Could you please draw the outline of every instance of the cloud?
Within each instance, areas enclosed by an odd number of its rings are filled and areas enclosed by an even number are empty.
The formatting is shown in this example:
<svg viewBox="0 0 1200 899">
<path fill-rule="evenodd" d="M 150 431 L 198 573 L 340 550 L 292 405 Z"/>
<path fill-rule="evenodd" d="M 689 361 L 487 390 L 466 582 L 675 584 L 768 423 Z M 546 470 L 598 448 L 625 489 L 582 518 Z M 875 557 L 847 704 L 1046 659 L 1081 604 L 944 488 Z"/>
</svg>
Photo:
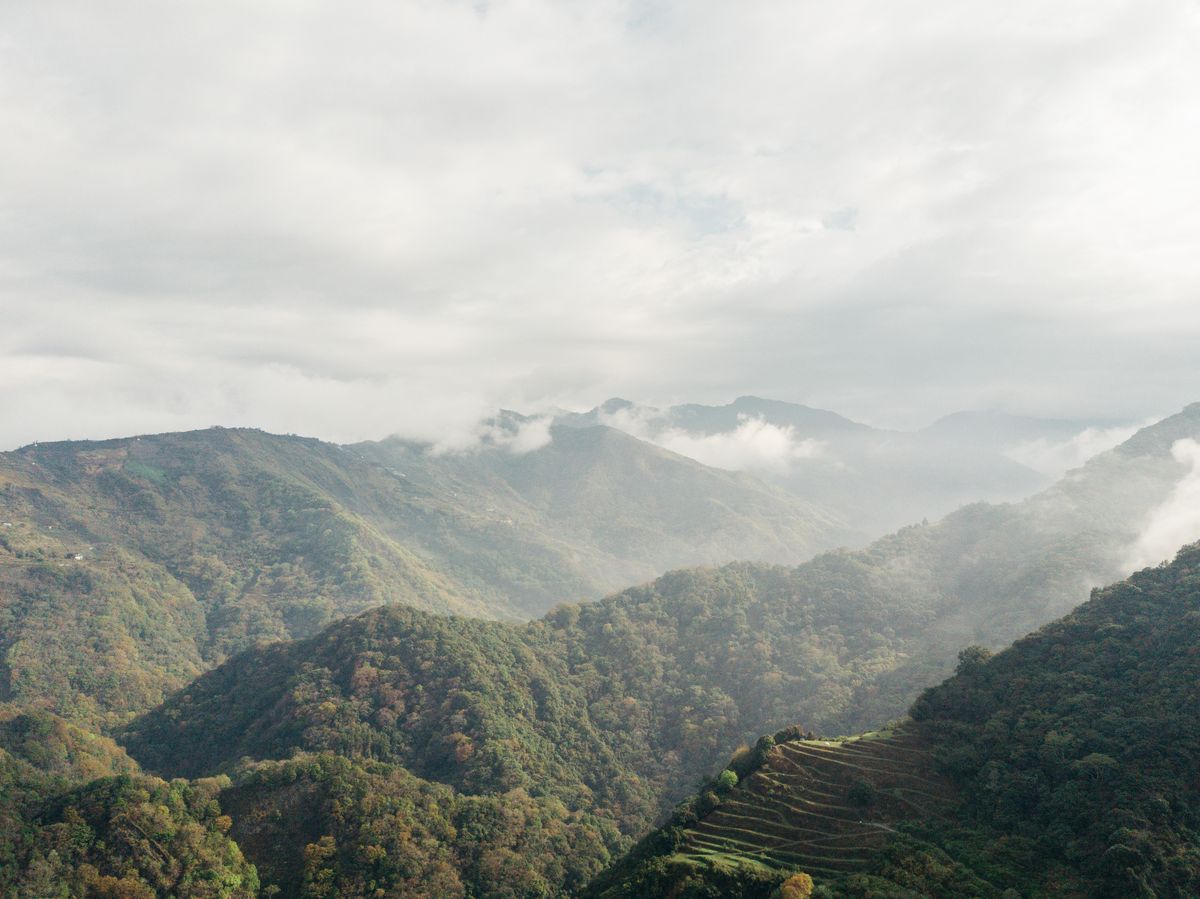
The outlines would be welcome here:
<svg viewBox="0 0 1200 899">
<path fill-rule="evenodd" d="M 1046 438 L 1025 441 L 1005 450 L 1005 456 L 1046 476 L 1057 477 L 1072 469 L 1077 468 L 1091 458 L 1122 443 L 1143 427 L 1152 422 L 1146 422 L 1141 425 L 1103 428 L 1089 427 L 1063 440 L 1054 440 Z"/>
<path fill-rule="evenodd" d="M 518 420 L 503 416 L 498 419 L 489 417 L 469 431 L 453 431 L 436 441 L 431 449 L 434 454 L 471 452 L 486 448 L 503 450 L 513 455 L 523 455 L 549 445 L 552 441 L 551 429 L 554 419 L 550 416 L 536 416 Z"/>
<path fill-rule="evenodd" d="M 777 426 L 760 417 L 740 416 L 737 427 L 731 431 L 705 435 L 691 433 L 679 428 L 662 426 L 655 419 L 658 410 L 635 407 L 621 409 L 600 416 L 601 422 L 659 446 L 707 465 L 728 470 L 768 471 L 782 473 L 789 471 L 796 463 L 823 457 L 826 449 L 822 442 L 815 439 L 799 439 L 791 426 Z"/>
<path fill-rule="evenodd" d="M 534 418 L 521 424 L 515 433 L 505 445 L 506 450 L 516 455 L 522 455 L 536 450 L 548 445 L 552 442 L 551 426 L 552 420 L 548 418 Z"/>
<path fill-rule="evenodd" d="M 196 424 L 247 422 L 347 439 L 407 429 L 422 437 L 429 421 L 459 433 L 494 408 L 589 407 L 599 396 L 628 395 L 648 402 L 715 401 L 746 393 L 806 401 L 880 424 L 916 425 L 958 408 L 1138 417 L 1180 406 L 1200 394 L 1193 349 L 1200 334 L 1200 207 L 1191 200 L 1200 192 L 1199 14 L 1193 2 L 936 0 L 838 4 L 836 9 L 777 0 L 635 0 L 403 3 L 300 3 L 176 4 L 52 2 L 0 6 L 0 376 L 0 444 Z"/>
<path fill-rule="evenodd" d="M 1147 523 L 1134 547 L 1127 568 L 1134 570 L 1172 559 L 1181 547 L 1200 540 L 1200 443 L 1190 437 L 1174 442 L 1171 455 L 1179 462 L 1190 467 L 1167 500 L 1152 512 Z"/>
</svg>

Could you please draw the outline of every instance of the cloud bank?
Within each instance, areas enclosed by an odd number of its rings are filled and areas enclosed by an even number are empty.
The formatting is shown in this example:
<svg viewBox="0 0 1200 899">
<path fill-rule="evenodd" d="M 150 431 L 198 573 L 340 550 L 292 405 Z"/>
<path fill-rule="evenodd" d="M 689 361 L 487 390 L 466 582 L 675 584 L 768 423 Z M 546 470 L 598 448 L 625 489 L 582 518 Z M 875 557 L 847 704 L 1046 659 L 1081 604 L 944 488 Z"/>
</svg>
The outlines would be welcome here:
<svg viewBox="0 0 1200 899">
<path fill-rule="evenodd" d="M 464 434 L 495 408 L 589 407 L 599 396 L 628 395 L 645 402 L 718 401 L 746 393 L 807 402 L 881 425 L 916 426 L 959 407 L 1139 419 L 1200 397 L 1194 348 L 1200 335 L 1200 171 L 1199 8 L 1195 2 L 912 0 L 815 5 L 776 0 L 449 0 L 437 3 L 179 3 L 50 1 L 0 6 L 0 444 L 241 423 L 349 441 L 399 431 L 421 439 Z"/>
</svg>

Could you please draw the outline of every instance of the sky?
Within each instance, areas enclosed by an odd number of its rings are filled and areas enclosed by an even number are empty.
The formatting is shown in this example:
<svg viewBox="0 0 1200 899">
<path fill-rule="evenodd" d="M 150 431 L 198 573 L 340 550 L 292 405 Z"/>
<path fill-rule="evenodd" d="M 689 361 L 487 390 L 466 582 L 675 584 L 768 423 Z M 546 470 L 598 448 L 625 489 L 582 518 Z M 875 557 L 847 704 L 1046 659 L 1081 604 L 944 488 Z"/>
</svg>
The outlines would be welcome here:
<svg viewBox="0 0 1200 899">
<path fill-rule="evenodd" d="M 469 432 L 492 409 L 587 408 L 615 394 L 647 403 L 724 402 L 746 393 L 811 404 L 881 426 L 914 427 L 959 408 L 1132 421 L 1170 412 L 1200 397 L 1200 3 L 1195 0 L 943 0 L 817 3 L 800 0 L 586 0 L 142 3 L 41 0 L 0 4 L 0 446 L 230 424 L 346 441 L 398 433 L 431 441 Z"/>
</svg>

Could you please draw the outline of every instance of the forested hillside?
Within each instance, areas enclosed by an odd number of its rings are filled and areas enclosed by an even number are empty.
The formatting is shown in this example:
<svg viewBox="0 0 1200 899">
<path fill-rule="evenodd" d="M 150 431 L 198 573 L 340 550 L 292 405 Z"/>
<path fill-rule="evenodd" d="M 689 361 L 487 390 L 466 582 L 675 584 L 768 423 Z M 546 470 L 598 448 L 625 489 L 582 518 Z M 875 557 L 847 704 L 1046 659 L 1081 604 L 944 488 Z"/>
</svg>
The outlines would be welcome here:
<svg viewBox="0 0 1200 899">
<path fill-rule="evenodd" d="M 188 476 L 166 472 L 145 503 L 173 503 L 145 517 L 120 510 L 98 487 L 79 520 L 32 516 L 60 492 L 10 481 L 4 495 L 28 515 L 7 529 L 5 696 L 66 712 L 78 723 L 107 728 L 150 773 L 201 779 L 158 786 L 129 771 L 115 787 L 98 780 L 64 805 L 28 805 L 23 797 L 59 795 L 108 770 L 78 771 L 54 786 L 7 790 L 11 820 L 22 822 L 4 850 L 30 871 L 42 838 L 65 821 L 55 810 L 87 804 L 90 834 L 73 862 L 107 872 L 111 800 L 120 809 L 144 793 L 173 812 L 161 835 L 195 833 L 199 854 L 158 838 L 117 855 L 150 851 L 180 873 L 178 855 L 227 871 L 239 890 L 251 881 L 220 840 L 233 839 L 267 883 L 299 896 L 373 896 L 378 891 L 425 895 L 563 895 L 577 892 L 742 743 L 797 722 L 819 734 L 850 733 L 895 718 L 927 686 L 951 671 L 958 649 L 973 642 L 999 648 L 1076 604 L 1089 587 L 1119 573 L 1146 524 L 1189 471 L 1171 449 L 1183 437 L 1200 434 L 1200 407 L 1190 407 L 1022 504 L 969 506 L 934 524 L 912 525 L 860 551 L 829 552 L 797 567 L 746 563 L 682 570 L 594 603 L 564 603 L 540 620 L 523 623 L 445 616 L 394 601 L 332 624 L 304 639 L 263 644 L 234 654 L 149 713 L 122 723 L 234 647 L 240 621 L 319 621 L 285 616 L 280 610 L 312 607 L 339 595 L 325 557 L 303 551 L 289 567 L 259 566 L 271 590 L 235 586 L 276 549 L 279 529 L 242 530 L 295 507 L 264 490 L 242 504 L 222 506 Z M 546 497 L 603 495 L 582 476 L 544 494 L 537 485 L 552 480 L 527 459 L 486 475 L 468 471 L 453 478 L 519 485 L 546 515 L 566 516 L 571 504 Z M 96 542 L 80 551 L 74 535 L 92 522 L 147 532 L 176 519 L 191 523 L 190 536 L 164 545 L 162 559 Z M 350 499 L 339 463 L 401 486 L 428 476 L 318 444 L 324 465 L 305 480 Z M 171 552 L 187 558 L 228 540 L 227 585 L 206 593 L 169 569 Z M 62 730 L 21 727 L 24 758 L 73 758 L 52 746 Z M 276 439 L 252 432 L 219 432 L 219 438 L 271 446 Z M 349 522 L 368 522 L 368 506 L 334 506 Z M 66 459 L 60 476 L 70 486 L 76 462 Z M 212 597 L 226 597 L 229 615 L 208 605 Z M 411 446 L 362 452 L 412 454 Z M 217 512 L 241 507 L 232 522 Z"/>
<path fill-rule="evenodd" d="M 633 854 L 596 880 L 590 892 L 596 896 L 775 897 L 788 881 L 799 891 L 809 874 L 818 882 L 812 895 L 857 897 L 1192 896 L 1200 892 L 1200 728 L 1200 544 L 1184 548 L 1172 564 L 1146 570 L 1095 594 L 1086 604 L 994 657 L 978 647 L 962 653 L 955 676 L 920 696 L 898 733 L 842 742 L 803 741 L 785 732 L 766 739 L 750 764 L 735 758 L 732 772 L 678 811 L 670 824 L 644 840 Z"/>
<path fill-rule="evenodd" d="M 255 642 L 307 636 L 335 619 L 388 603 L 487 617 L 528 618 L 563 600 L 584 600 L 679 565 L 744 558 L 802 559 L 839 542 L 846 533 L 820 513 L 744 475 L 715 471 L 605 428 L 571 432 L 543 448 L 520 456 L 495 446 L 458 456 L 432 454 L 430 448 L 390 443 L 344 448 L 309 439 L 223 429 L 91 443 L 43 444 L 0 455 L 0 699 L 42 705 L 74 720 L 104 726 L 151 707 L 202 671 Z"/>
<path fill-rule="evenodd" d="M 1194 432 L 1197 408 L 1159 425 L 1165 430 L 1100 458 L 1047 493 L 1018 506 L 970 506 L 937 524 L 910 527 L 860 552 L 829 553 L 795 569 L 748 564 L 679 572 L 597 603 L 565 606 L 527 625 L 445 618 L 398 606 L 371 612 L 302 642 L 265 647 L 237 656 L 121 732 L 132 753 L 157 773 L 196 777 L 227 770 L 235 779 L 238 804 L 264 823 L 283 800 L 304 803 L 305 819 L 326 822 L 322 833 L 279 834 L 259 824 L 250 850 L 264 871 L 300 871 L 303 846 L 330 835 L 339 851 L 326 853 L 322 876 L 351 892 L 364 877 L 362 842 L 415 814 L 413 805 L 383 814 L 373 800 L 337 802 L 338 815 L 327 812 L 329 783 L 365 785 L 387 777 L 416 797 L 448 786 L 451 805 L 516 796 L 534 803 L 532 846 L 548 832 L 566 843 L 597 846 L 570 872 L 541 872 L 552 891 L 562 891 L 626 844 L 744 740 L 797 721 L 818 732 L 846 734 L 900 715 L 921 689 L 950 671 L 958 648 L 978 641 L 998 648 L 1076 603 L 1089 586 L 1117 571 L 1146 516 L 1186 471 L 1168 452 L 1178 434 Z M 312 783 L 291 793 L 249 778 L 244 760 L 283 759 L 295 753 L 339 755 L 349 767 L 329 775 L 327 761 L 303 770 Z M 447 829 L 436 854 L 469 890 L 478 869 Z M 510 845 L 511 864 L 538 872 L 539 860 Z M 503 829 L 474 832 L 493 850 Z"/>
<path fill-rule="evenodd" d="M 136 899 L 159 896 L 248 898 L 257 894 L 259 877 L 228 835 L 231 819 L 223 816 L 216 798 L 228 779 L 167 782 L 140 774 L 137 765 L 113 741 L 84 731 L 48 713 L 28 711 L 0 705 L 0 895 L 21 897 L 118 896 Z"/>
</svg>

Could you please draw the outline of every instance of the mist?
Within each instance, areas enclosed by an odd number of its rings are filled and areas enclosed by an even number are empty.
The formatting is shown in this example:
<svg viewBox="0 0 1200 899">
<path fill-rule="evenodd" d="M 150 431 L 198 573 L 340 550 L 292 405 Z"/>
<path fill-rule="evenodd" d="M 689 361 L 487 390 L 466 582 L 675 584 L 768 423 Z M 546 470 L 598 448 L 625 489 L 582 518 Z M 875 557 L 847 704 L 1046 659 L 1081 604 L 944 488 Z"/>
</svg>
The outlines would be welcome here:
<svg viewBox="0 0 1200 899">
<path fill-rule="evenodd" d="M 1152 511 L 1142 532 L 1133 548 L 1126 567 L 1133 570 L 1170 561 L 1182 546 L 1200 540 L 1200 442 L 1191 438 L 1177 440 L 1172 446 L 1171 453 L 1175 460 L 1190 467 L 1177 484 L 1169 499 Z"/>
<path fill-rule="evenodd" d="M 1047 476 L 1057 477 L 1083 464 L 1089 459 L 1118 445 L 1133 435 L 1139 428 L 1151 423 L 1147 421 L 1137 425 L 1106 427 L 1087 427 L 1065 440 L 1042 438 L 1022 442 L 1005 449 L 1005 454 L 1013 460 Z"/>
<path fill-rule="evenodd" d="M 658 419 L 659 411 L 632 407 L 600 415 L 601 423 L 620 430 L 661 447 L 713 467 L 731 470 L 765 471 L 777 474 L 789 473 L 798 463 L 819 458 L 828 463 L 823 442 L 816 439 L 799 437 L 792 427 L 773 424 L 760 417 L 740 415 L 736 428 L 726 432 L 710 434 L 696 434 L 679 427 L 665 426 Z"/>
</svg>

